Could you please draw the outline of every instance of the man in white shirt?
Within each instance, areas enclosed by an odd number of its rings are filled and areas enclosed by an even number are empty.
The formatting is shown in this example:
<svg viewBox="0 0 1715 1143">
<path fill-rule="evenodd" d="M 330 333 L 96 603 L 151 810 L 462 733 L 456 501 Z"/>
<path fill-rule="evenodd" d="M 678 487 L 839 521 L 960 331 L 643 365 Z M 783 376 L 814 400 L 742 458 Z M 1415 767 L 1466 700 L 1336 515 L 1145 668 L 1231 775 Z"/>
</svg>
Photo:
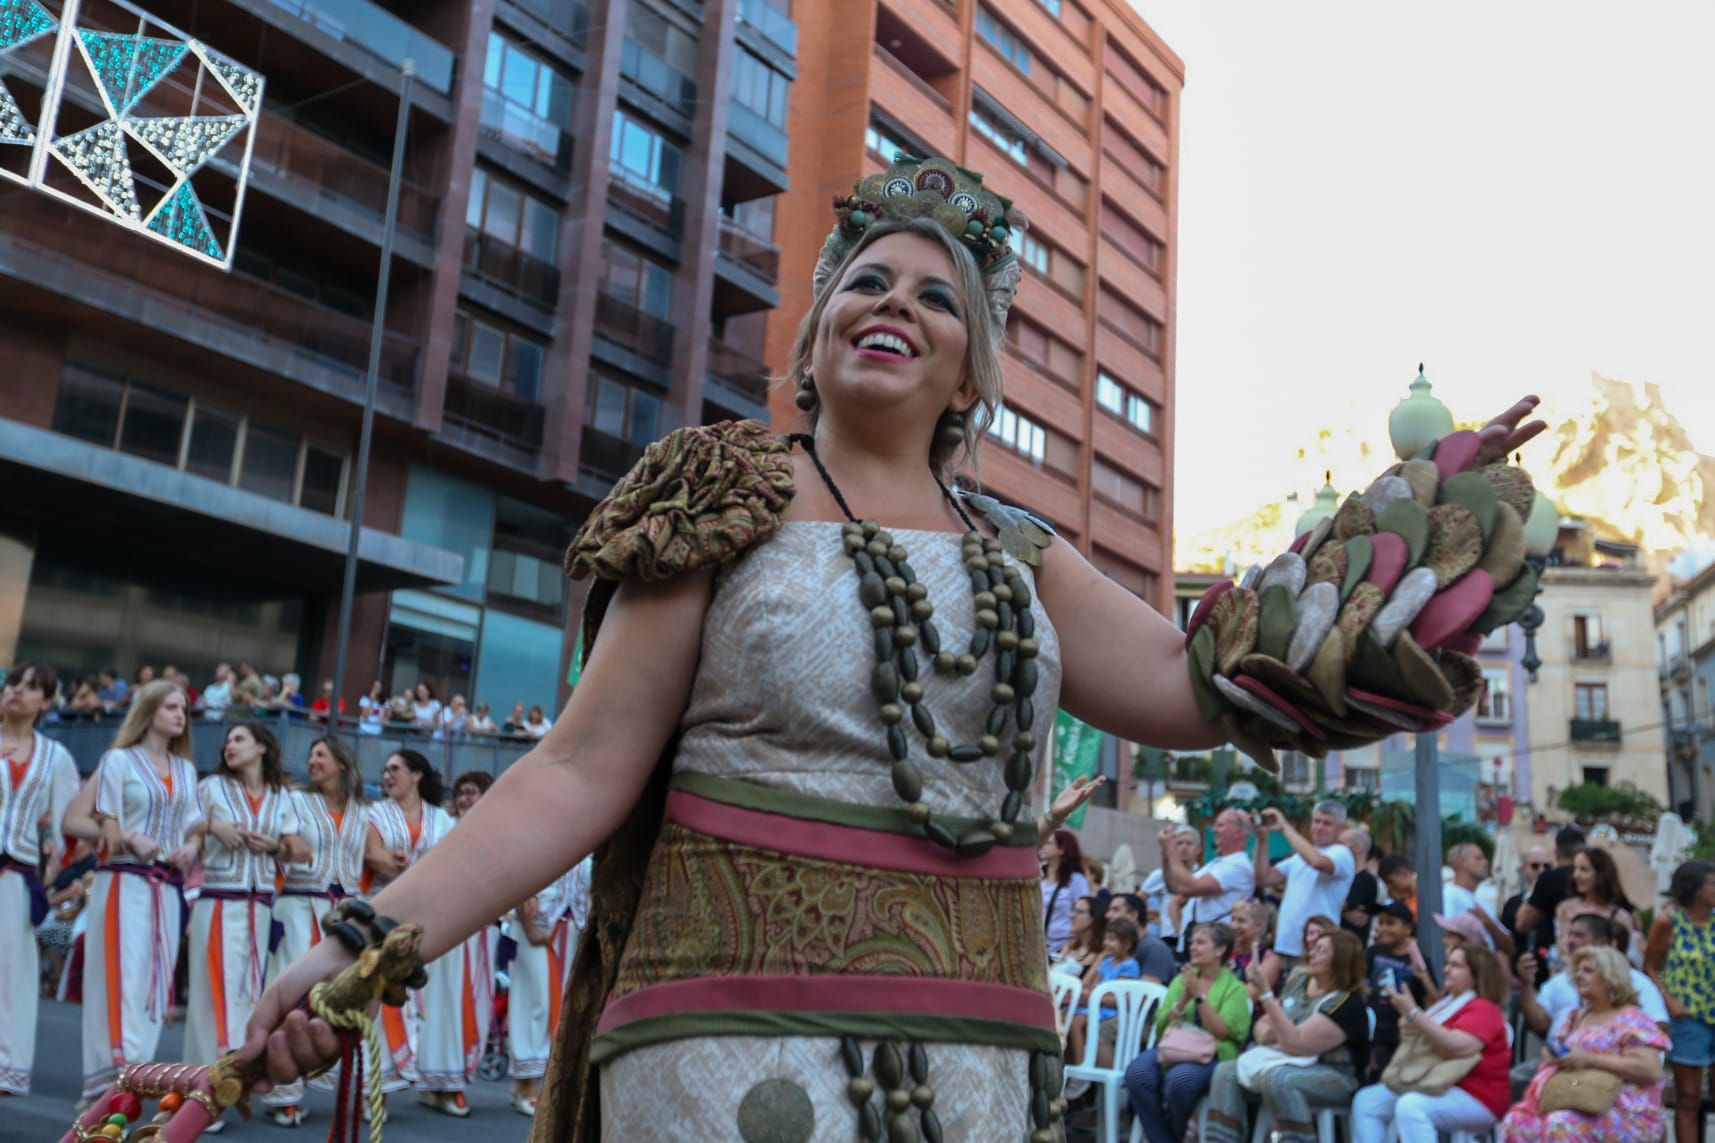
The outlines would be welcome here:
<svg viewBox="0 0 1715 1143">
<path fill-rule="evenodd" d="M 215 681 L 205 688 L 200 697 L 200 706 L 206 719 L 218 721 L 223 718 L 227 707 L 231 704 L 232 698 L 231 676 L 233 671 L 228 663 L 222 662 L 215 667 Z"/>
<path fill-rule="evenodd" d="M 1303 928 L 1309 917 L 1320 915 L 1338 919 L 1357 869 L 1352 851 L 1337 840 L 1348 818 L 1343 804 L 1330 800 L 1315 804 L 1308 839 L 1273 808 L 1263 810 L 1254 864 L 1256 886 L 1260 889 L 1283 890 L 1274 949 L 1288 970 L 1304 955 Z M 1277 866 L 1269 864 L 1267 832 L 1280 831 L 1295 851 Z"/>
<path fill-rule="evenodd" d="M 1490 863 L 1482 848 L 1473 841 L 1455 844 L 1447 851 L 1446 860 L 1453 873 L 1453 881 L 1443 886 L 1443 913 L 1448 916 L 1470 913 L 1482 924 L 1486 945 L 1510 960 L 1515 952 L 1512 936 L 1502 927 L 1496 914 L 1478 895 L 1477 890 L 1489 875 Z"/>
<path fill-rule="evenodd" d="M 1534 985 L 1537 969 L 1535 954 L 1527 953 L 1517 960 L 1520 979 L 1520 1006 L 1528 1027 L 1538 1035 L 1546 1036 L 1580 1003 L 1569 966 L 1557 972 L 1539 990 Z M 1630 935 L 1628 930 L 1618 928 L 1600 914 L 1579 914 L 1567 926 L 1563 938 L 1568 965 L 1573 953 L 1586 946 L 1608 944 L 1625 952 Z M 1635 968 L 1630 968 L 1630 979 L 1637 996 L 1637 1006 L 1666 1031 L 1670 1021 L 1660 990 L 1649 977 Z"/>
<path fill-rule="evenodd" d="M 1192 869 L 1175 843 L 1176 831 L 1171 827 L 1161 831 L 1159 836 L 1162 858 L 1161 870 L 1168 893 L 1185 898 L 1176 946 L 1181 960 L 1185 957 L 1190 930 L 1197 923 L 1228 922 L 1235 903 L 1249 897 L 1254 889 L 1255 877 L 1246 848 L 1253 831 L 1249 818 L 1240 811 L 1230 808 L 1219 813 L 1213 824 L 1216 857 Z"/>
</svg>

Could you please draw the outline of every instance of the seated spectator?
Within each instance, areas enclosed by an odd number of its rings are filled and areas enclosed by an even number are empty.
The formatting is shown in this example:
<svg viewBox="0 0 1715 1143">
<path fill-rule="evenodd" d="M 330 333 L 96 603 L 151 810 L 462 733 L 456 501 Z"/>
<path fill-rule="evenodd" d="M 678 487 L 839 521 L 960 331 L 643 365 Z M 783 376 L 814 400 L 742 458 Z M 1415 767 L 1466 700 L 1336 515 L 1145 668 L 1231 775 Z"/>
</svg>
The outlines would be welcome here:
<svg viewBox="0 0 1715 1143">
<path fill-rule="evenodd" d="M 333 708 L 334 681 L 330 678 L 324 680 L 317 698 L 310 705 L 311 716 L 317 721 L 326 722 Z M 346 709 L 345 700 L 341 697 L 338 701 L 338 716 L 343 719 Z"/>
<path fill-rule="evenodd" d="M 1580 999 L 1575 980 L 1569 966 L 1551 976 L 1539 989 L 1536 985 L 1537 959 L 1533 954 L 1524 954 L 1518 962 L 1520 1009 L 1527 1027 L 1539 1036 L 1545 1036 L 1579 1005 Z M 1617 928 L 1600 914 L 1583 914 L 1573 918 L 1566 927 L 1562 952 L 1570 957 L 1586 947 L 1618 947 L 1618 942 L 1629 940 L 1629 931 Z M 1654 1021 L 1666 1028 L 1671 1017 L 1658 987 L 1646 974 L 1629 968 L 1628 979 L 1636 999 L 1632 1001 Z"/>
<path fill-rule="evenodd" d="M 1399 1044 L 1399 1013 L 1389 994 L 1398 993 L 1406 995 L 1420 1008 L 1429 1003 L 1436 990 L 1413 933 L 1413 920 L 1408 909 L 1400 902 L 1391 901 L 1379 907 L 1375 917 L 1373 942 L 1366 950 L 1366 980 L 1370 990 L 1368 1000 L 1376 1018 L 1367 1082 L 1377 1082 Z"/>
<path fill-rule="evenodd" d="M 491 717 L 489 703 L 477 703 L 466 725 L 466 729 L 473 734 L 495 734 L 499 729 Z"/>
<path fill-rule="evenodd" d="M 1324 915 L 1313 915 L 1305 919 L 1301 931 L 1301 947 L 1307 950 L 1322 936 L 1333 931 L 1340 926 L 1332 917 Z M 1301 959 L 1297 968 L 1302 968 L 1303 964 Z"/>
<path fill-rule="evenodd" d="M 111 713 L 125 706 L 130 687 L 120 680 L 116 668 L 104 668 L 98 672 L 98 698 L 104 711 Z"/>
<path fill-rule="evenodd" d="M 1382 883 L 1387 899 L 1400 902 L 1411 912 L 1415 924 L 1417 909 L 1416 875 L 1411 859 L 1403 854 L 1389 854 L 1379 862 L 1377 875 Z"/>
<path fill-rule="evenodd" d="M 1163 941 L 1145 932 L 1143 919 L 1145 907 L 1143 899 L 1138 894 L 1116 894 L 1110 900 L 1106 914 L 1106 920 L 1109 931 L 1119 921 L 1128 921 L 1138 930 L 1134 953 L 1139 969 L 1139 979 L 1147 982 L 1165 984 L 1173 978 L 1176 967 L 1171 951 Z"/>
<path fill-rule="evenodd" d="M 1253 962 L 1248 973 L 1248 991 L 1259 1007 L 1252 1033 L 1259 1047 L 1248 1049 L 1246 1055 L 1272 1047 L 1289 1056 L 1314 1058 L 1316 1062 L 1301 1066 L 1279 1062 L 1261 1071 L 1255 1083 L 1263 1104 L 1275 1120 L 1276 1139 L 1283 1143 L 1314 1143 L 1313 1108 L 1346 1103 L 1360 1085 L 1358 1077 L 1367 1068 L 1369 1048 L 1368 1018 L 1361 996 L 1364 966 L 1363 947 L 1354 936 L 1333 924 L 1310 946 L 1301 971 L 1291 973 L 1280 997 L 1267 987 L 1260 967 Z M 1244 1143 L 1248 1138 L 1245 1101 L 1236 1060 L 1218 1064 L 1211 1083 L 1205 1138 L 1210 1143 Z"/>
<path fill-rule="evenodd" d="M 1099 910 L 1098 898 L 1092 895 L 1078 898 L 1073 904 L 1069 914 L 1069 937 L 1058 953 L 1051 959 L 1050 970 L 1075 975 L 1081 978 L 1100 961 L 1105 940 L 1106 918 Z"/>
<path fill-rule="evenodd" d="M 552 726 L 552 721 L 546 717 L 543 708 L 539 705 L 531 705 L 522 731 L 526 737 L 538 740 L 545 736 Z"/>
<path fill-rule="evenodd" d="M 1213 922 L 1193 924 L 1188 941 L 1188 960 L 1169 988 L 1156 1016 L 1156 1046 L 1139 1055 L 1126 1070 L 1124 1083 L 1134 1112 L 1141 1122 L 1147 1143 L 1177 1143 L 1184 1139 L 1197 1105 L 1207 1091 L 1217 1064 L 1234 1059 L 1251 1034 L 1251 1000 L 1244 986 L 1227 966 L 1234 947 L 1234 935 L 1229 925 Z M 1175 1041 L 1161 1042 L 1170 1029 L 1197 1029 L 1202 1035 L 1181 1033 L 1181 1038 L 1203 1040 L 1213 1056 L 1205 1062 L 1182 1057 Z M 1168 1063 L 1162 1064 L 1162 1051 L 1168 1051 Z"/>
<path fill-rule="evenodd" d="M 1235 902 L 1230 925 L 1235 936 L 1235 948 L 1231 958 L 1231 969 L 1241 980 L 1245 978 L 1251 963 L 1261 963 L 1269 989 L 1278 989 L 1282 970 L 1281 961 L 1272 952 L 1277 914 L 1273 906 L 1259 900 L 1252 899 Z"/>
<path fill-rule="evenodd" d="M 494 784 L 494 776 L 486 771 L 473 770 L 461 774 L 454 780 L 452 802 L 449 810 L 455 818 L 462 817 Z"/>
<path fill-rule="evenodd" d="M 1486 1133 L 1506 1111 L 1510 1096 L 1509 1068 L 1511 1052 L 1502 1005 L 1507 997 L 1501 963 L 1487 948 L 1469 945 L 1449 952 L 1445 969 L 1448 994 L 1426 1011 L 1409 991 L 1389 988 L 1386 996 L 1396 1018 L 1443 1060 L 1474 1060 L 1474 1065 L 1453 1086 L 1440 1093 L 1417 1091 L 1397 1092 L 1380 1081 L 1359 1091 L 1353 1102 L 1352 1143 L 1384 1143 L 1390 1122 L 1396 1126 L 1398 1143 L 1437 1143 L 1440 1132 Z"/>
<path fill-rule="evenodd" d="M 68 710 L 78 716 L 91 717 L 98 715 L 102 712 L 102 704 L 99 692 L 99 680 L 92 675 L 79 680 L 68 704 Z"/>
<path fill-rule="evenodd" d="M 1669 889 L 1670 904 L 1658 911 L 1650 930 L 1645 962 L 1652 980 L 1661 984 L 1672 1021 L 1670 1030 L 1673 1048 L 1670 1054 L 1676 1097 L 1676 1131 L 1679 1139 L 1697 1138 L 1702 1104 L 1705 1072 L 1715 1063 L 1715 923 L 1715 864 L 1698 859 L 1681 863 L 1673 873 Z"/>
<path fill-rule="evenodd" d="M 509 737 L 525 737 L 526 715 L 525 704 L 517 702 L 503 724 L 502 734 Z"/>
<path fill-rule="evenodd" d="M 1636 1006 L 1626 958 L 1613 947 L 1590 945 L 1572 955 L 1571 972 L 1581 1005 L 1551 1032 L 1542 1056 L 1542 1066 L 1521 1100 L 1506 1115 L 1499 1128 L 1500 1143 L 1541 1143 L 1571 1141 L 1644 1143 L 1665 1139 L 1666 1117 L 1662 1102 L 1666 1079 L 1661 1054 L 1671 1046 L 1668 1038 L 1645 1013 Z M 1612 1106 L 1596 1116 L 1565 1108 L 1544 1109 L 1544 1093 L 1552 1079 L 1561 1072 L 1602 1072 L 1620 1078 L 1619 1092 Z"/>
<path fill-rule="evenodd" d="M 1138 980 L 1138 968 L 1134 957 L 1140 933 L 1136 925 L 1129 920 L 1121 919 L 1109 923 L 1104 938 L 1102 959 L 1085 976 L 1079 998 L 1080 1007 L 1087 1008 L 1074 1016 L 1068 1029 L 1066 1060 L 1081 1062 L 1085 1057 L 1090 1014 L 1087 1010 L 1093 991 L 1101 985 L 1117 980 Z M 1110 1067 L 1117 1025 L 1111 1021 L 1114 1014 L 1106 1002 L 1094 1012 L 1098 1028 L 1097 1065 Z M 1088 1081 L 1074 1081 L 1066 1086 L 1065 1095 L 1068 1100 L 1078 1100 L 1088 1088 Z"/>
</svg>

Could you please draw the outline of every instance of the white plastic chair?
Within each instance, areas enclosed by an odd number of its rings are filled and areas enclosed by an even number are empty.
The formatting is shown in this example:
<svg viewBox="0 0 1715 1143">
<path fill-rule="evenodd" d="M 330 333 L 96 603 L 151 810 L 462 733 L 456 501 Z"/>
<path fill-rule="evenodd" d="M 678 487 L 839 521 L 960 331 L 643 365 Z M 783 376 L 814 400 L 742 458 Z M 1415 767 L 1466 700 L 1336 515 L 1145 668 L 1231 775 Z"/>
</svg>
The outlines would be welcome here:
<svg viewBox="0 0 1715 1143">
<path fill-rule="evenodd" d="M 1083 1061 L 1063 1069 L 1066 1080 L 1081 1079 L 1100 1086 L 1102 1099 L 1098 1133 L 1099 1143 L 1119 1143 L 1119 1114 L 1125 1070 L 1138 1055 L 1152 1044 L 1156 1013 L 1166 994 L 1166 986 L 1151 983 L 1120 980 L 1101 984 L 1093 990 L 1087 1011 L 1090 1015 Z M 1115 999 L 1115 1012 L 1108 1018 L 1117 1022 L 1112 1066 L 1103 1067 L 1097 1065 L 1101 1037 L 1095 1015 L 1109 995 Z"/>
<path fill-rule="evenodd" d="M 1081 986 L 1080 978 L 1069 973 L 1050 971 L 1049 976 L 1050 989 L 1056 1017 L 1057 1028 L 1063 1044 L 1066 1037 L 1072 1017 L 1076 1012 Z"/>
<path fill-rule="evenodd" d="M 1350 1123 L 1351 1107 L 1349 1100 L 1346 1104 L 1325 1106 L 1314 1109 L 1318 1143 L 1338 1143 L 1338 1123 L 1345 1122 L 1347 1138 L 1351 1133 Z M 1265 1103 L 1258 1108 L 1256 1125 L 1252 1134 L 1251 1143 L 1266 1143 L 1269 1131 L 1274 1128 L 1274 1116 Z M 1371 1043 L 1373 1043 L 1376 1021 L 1375 1009 L 1366 1006 Z"/>
</svg>

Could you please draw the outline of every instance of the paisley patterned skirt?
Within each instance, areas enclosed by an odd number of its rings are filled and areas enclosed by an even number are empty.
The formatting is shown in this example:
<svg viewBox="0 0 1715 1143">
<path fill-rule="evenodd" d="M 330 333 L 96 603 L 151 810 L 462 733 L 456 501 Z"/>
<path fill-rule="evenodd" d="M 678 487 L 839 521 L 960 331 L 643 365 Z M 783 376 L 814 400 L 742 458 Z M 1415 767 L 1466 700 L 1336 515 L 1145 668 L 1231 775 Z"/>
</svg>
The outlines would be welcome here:
<svg viewBox="0 0 1715 1143">
<path fill-rule="evenodd" d="M 998 846 L 981 857 L 962 859 L 897 829 L 899 815 L 692 774 L 677 776 L 637 914 L 591 1053 L 600 1066 L 603 1139 L 850 1140 L 867 1137 L 1022 1141 L 1038 1128 L 1059 1085 L 1059 1041 L 1048 994 L 1037 863 L 1029 845 Z"/>
</svg>

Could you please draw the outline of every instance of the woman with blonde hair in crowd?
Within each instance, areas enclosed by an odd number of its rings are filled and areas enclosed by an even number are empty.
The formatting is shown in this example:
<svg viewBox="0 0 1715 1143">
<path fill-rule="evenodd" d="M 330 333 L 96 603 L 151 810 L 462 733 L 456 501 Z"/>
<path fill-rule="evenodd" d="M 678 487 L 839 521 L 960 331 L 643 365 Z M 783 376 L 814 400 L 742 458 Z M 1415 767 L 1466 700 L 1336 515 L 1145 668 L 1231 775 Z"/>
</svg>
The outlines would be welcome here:
<svg viewBox="0 0 1715 1143">
<path fill-rule="evenodd" d="M 201 820 L 185 693 L 174 684 L 160 679 L 143 685 L 135 695 L 111 747 L 98 766 L 94 806 L 105 856 L 92 888 L 85 941 L 83 1000 L 83 1098 L 93 1098 L 114 1081 L 123 1066 L 152 1061 L 170 1008 L 184 915 L 182 880 L 197 858 L 189 833 Z"/>
<path fill-rule="evenodd" d="M 1273 906 L 1253 898 L 1240 900 L 1234 904 L 1230 922 L 1235 941 L 1231 962 L 1232 972 L 1242 980 L 1247 978 L 1251 963 L 1260 963 L 1267 986 L 1272 989 L 1279 988 L 1282 964 L 1273 951 L 1277 913 Z"/>
<path fill-rule="evenodd" d="M 1661 1054 L 1671 1046 L 1668 1037 L 1637 1005 L 1629 964 L 1620 951 L 1608 946 L 1585 946 L 1573 954 L 1570 969 L 1581 1004 L 1549 1033 L 1540 1071 L 1500 1124 L 1499 1143 L 1604 1143 L 1609 1140 L 1639 1143 L 1663 1140 L 1668 1126 L 1662 1100 L 1666 1079 Z M 1612 1104 L 1595 1115 L 1567 1108 L 1544 1109 L 1544 1096 L 1553 1078 L 1566 1073 L 1596 1073 L 1592 1078 L 1619 1077 L 1618 1091 Z"/>
<path fill-rule="evenodd" d="M 188 937 L 189 983 L 184 1053 L 188 1062 L 209 1065 L 241 1041 L 252 1008 L 261 993 L 272 928 L 277 859 L 293 851 L 299 832 L 296 808 L 287 790 L 279 743 L 270 728 L 258 722 L 239 722 L 228 727 L 215 773 L 202 780 L 197 789 L 202 819 L 187 835 L 200 844 L 202 880 L 192 912 Z"/>
<path fill-rule="evenodd" d="M 270 979 L 322 940 L 320 920 L 333 905 L 358 891 L 363 873 L 363 860 L 368 833 L 367 806 L 359 763 L 348 747 L 337 737 L 319 737 L 311 743 L 306 764 L 308 784 L 290 793 L 300 832 L 279 865 L 283 883 L 273 909 L 279 939 L 269 959 L 268 975 Z M 262 1098 L 277 1126 L 294 1127 L 303 1121 L 303 1082 L 279 1085 Z"/>
</svg>

